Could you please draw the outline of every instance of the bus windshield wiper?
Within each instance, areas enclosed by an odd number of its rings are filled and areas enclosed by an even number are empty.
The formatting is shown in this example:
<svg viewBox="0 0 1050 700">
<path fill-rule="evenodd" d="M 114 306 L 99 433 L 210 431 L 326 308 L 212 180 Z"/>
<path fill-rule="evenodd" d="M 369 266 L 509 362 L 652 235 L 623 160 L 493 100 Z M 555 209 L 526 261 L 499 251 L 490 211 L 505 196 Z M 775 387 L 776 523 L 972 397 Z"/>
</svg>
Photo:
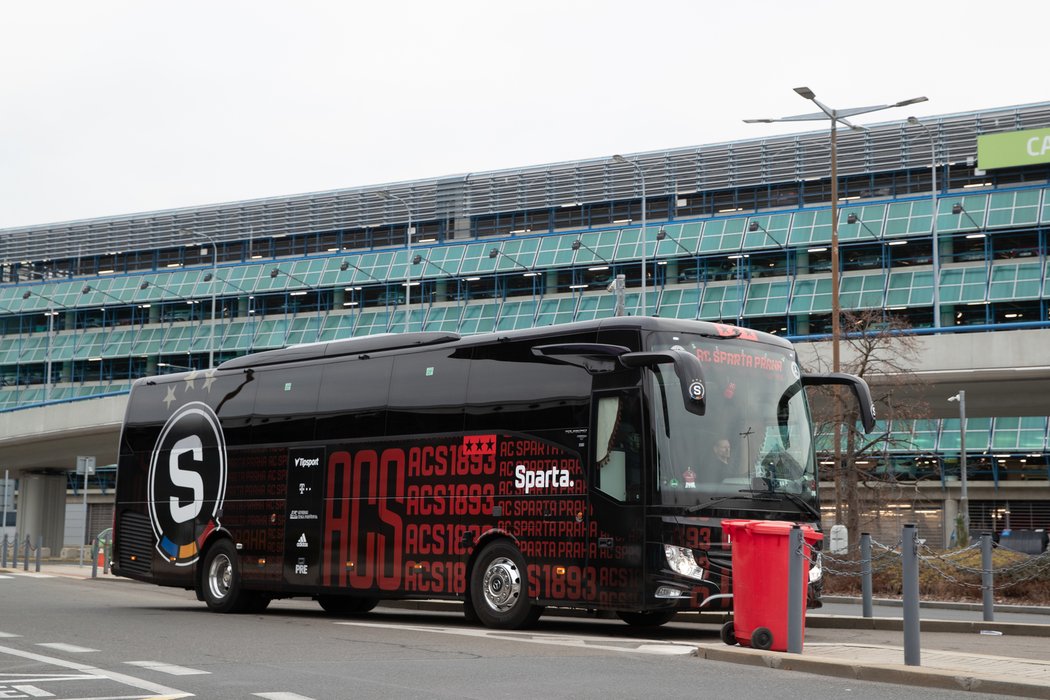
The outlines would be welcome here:
<svg viewBox="0 0 1050 700">
<path fill-rule="evenodd" d="M 685 509 L 685 514 L 698 514 L 712 508 L 716 505 L 727 501 L 738 500 L 744 500 L 748 496 L 732 495 L 712 499 L 706 503 L 694 505 Z M 742 490 L 740 494 L 752 494 L 757 493 L 749 490 Z"/>
<path fill-rule="evenodd" d="M 728 501 L 749 499 L 755 501 L 780 501 L 787 499 L 797 506 L 805 513 L 811 516 L 818 522 L 821 516 L 819 512 L 814 506 L 797 495 L 790 492 L 746 489 L 738 492 L 745 495 L 735 495 L 716 498 L 705 503 L 687 507 L 684 512 L 691 515 L 700 514 L 720 504 Z"/>
<path fill-rule="evenodd" d="M 799 495 L 785 491 L 767 490 L 754 492 L 757 494 L 760 500 L 782 500 L 786 498 L 799 507 L 803 512 L 812 516 L 818 523 L 822 514 L 810 503 L 800 497 Z"/>
</svg>

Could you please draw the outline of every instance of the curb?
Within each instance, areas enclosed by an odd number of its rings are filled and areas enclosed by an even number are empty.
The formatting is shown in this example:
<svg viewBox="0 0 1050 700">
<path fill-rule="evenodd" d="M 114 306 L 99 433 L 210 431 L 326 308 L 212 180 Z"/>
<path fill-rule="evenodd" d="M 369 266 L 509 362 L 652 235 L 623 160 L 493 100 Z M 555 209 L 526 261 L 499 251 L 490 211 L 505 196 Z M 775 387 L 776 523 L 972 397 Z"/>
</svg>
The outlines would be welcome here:
<svg viewBox="0 0 1050 700">
<path fill-rule="evenodd" d="M 697 656 L 702 659 L 767 667 L 771 669 L 794 671 L 850 679 L 941 689 L 1050 699 L 1050 685 L 1026 683 L 1006 679 L 982 677 L 937 669 L 880 664 L 866 664 L 827 659 L 816 659 L 798 654 L 774 653 L 739 647 L 700 645 L 697 650 Z"/>
<path fill-rule="evenodd" d="M 982 631 L 995 631 L 1007 634 L 1040 637 L 1050 637 L 1050 624 L 1040 623 L 1028 623 L 969 620 L 944 620 L 928 619 L 920 619 L 920 632 L 980 633 Z M 806 627 L 824 629 L 849 629 L 895 631 L 903 631 L 903 618 L 844 616 L 831 616 L 807 615 L 805 622 Z"/>
<path fill-rule="evenodd" d="M 983 612 L 983 603 L 928 600 L 921 600 L 920 607 L 928 609 L 949 609 Z M 1038 614 L 1050 616 L 1050 606 L 1002 604 L 995 604 L 992 609 L 997 613 L 1007 613 Z M 825 603 L 862 605 L 861 597 L 823 595 L 821 599 Z M 876 606 L 894 607 L 903 608 L 903 600 L 894 598 L 873 598 L 872 603 Z"/>
</svg>

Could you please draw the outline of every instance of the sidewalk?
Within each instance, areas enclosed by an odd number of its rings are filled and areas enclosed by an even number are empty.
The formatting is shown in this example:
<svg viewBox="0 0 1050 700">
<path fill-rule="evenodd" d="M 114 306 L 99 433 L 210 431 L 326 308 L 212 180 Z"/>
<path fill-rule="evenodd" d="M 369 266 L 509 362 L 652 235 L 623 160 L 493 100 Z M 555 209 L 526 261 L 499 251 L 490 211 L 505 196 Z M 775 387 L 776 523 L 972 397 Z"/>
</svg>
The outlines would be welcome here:
<svg viewBox="0 0 1050 700">
<path fill-rule="evenodd" d="M 754 665 L 844 678 L 955 690 L 1037 698 L 1050 698 L 1050 661 L 977 653 L 981 643 L 967 640 L 952 644 L 957 650 L 942 650 L 930 647 L 935 643 L 924 635 L 920 639 L 920 666 L 905 665 L 903 646 L 858 643 L 816 642 L 806 640 L 802 654 L 762 651 L 717 643 L 703 644 L 698 647 L 698 656 L 704 659 Z M 1047 657 L 1047 643 L 1040 639 L 1040 651 Z"/>
<path fill-rule="evenodd" d="M 852 615 L 809 613 L 802 654 L 756 650 L 715 641 L 697 645 L 698 658 L 853 679 L 976 692 L 1050 699 L 1050 610 L 1043 608 L 1025 609 L 1037 622 L 982 622 L 978 607 L 970 620 L 938 618 L 938 612 L 959 608 L 959 604 L 940 604 L 934 601 L 921 602 L 920 666 L 906 666 L 900 614 L 868 618 Z M 0 569 L 0 573 L 92 579 L 91 563 L 44 562 L 38 575 L 32 562 L 25 573 L 21 561 L 18 568 Z M 459 609 L 459 604 L 446 601 L 403 601 L 388 603 L 392 607 L 408 607 L 418 609 Z M 694 620 L 703 625 L 718 624 L 719 616 L 679 614 L 679 622 Z M 128 581 L 97 569 L 97 580 Z M 547 615 L 572 615 L 574 611 L 549 609 Z M 851 599 L 834 599 L 840 603 L 860 603 Z M 893 601 L 881 601 L 881 605 L 893 606 Z M 650 630 L 651 636 L 659 636 L 659 630 Z M 996 611 L 1013 608 L 997 606 Z"/>
</svg>

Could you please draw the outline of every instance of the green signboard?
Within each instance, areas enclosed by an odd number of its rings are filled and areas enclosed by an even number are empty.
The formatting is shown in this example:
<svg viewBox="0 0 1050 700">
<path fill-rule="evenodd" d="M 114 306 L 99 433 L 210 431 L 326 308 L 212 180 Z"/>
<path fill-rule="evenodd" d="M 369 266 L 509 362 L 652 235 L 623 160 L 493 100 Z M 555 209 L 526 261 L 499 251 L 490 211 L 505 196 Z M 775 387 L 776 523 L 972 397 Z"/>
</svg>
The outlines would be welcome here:
<svg viewBox="0 0 1050 700">
<path fill-rule="evenodd" d="M 978 136 L 978 167 L 983 170 L 1044 163 L 1050 163 L 1050 128 L 1028 130 Z"/>
</svg>

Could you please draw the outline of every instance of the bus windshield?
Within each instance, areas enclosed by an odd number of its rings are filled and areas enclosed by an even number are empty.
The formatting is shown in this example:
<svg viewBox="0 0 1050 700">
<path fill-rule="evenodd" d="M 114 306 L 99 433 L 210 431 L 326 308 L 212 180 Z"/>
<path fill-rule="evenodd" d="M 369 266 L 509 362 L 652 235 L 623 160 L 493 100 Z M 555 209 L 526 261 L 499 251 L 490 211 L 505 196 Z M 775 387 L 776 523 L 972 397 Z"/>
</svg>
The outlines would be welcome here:
<svg viewBox="0 0 1050 700">
<path fill-rule="evenodd" d="M 814 512 L 817 505 L 816 478 L 809 413 L 794 353 L 789 349 L 750 340 L 667 332 L 650 336 L 649 350 L 683 349 L 695 355 L 703 366 L 706 408 L 702 417 L 687 410 L 672 366 L 662 365 L 651 374 L 653 424 L 657 479 L 656 503 L 698 511 L 716 499 L 720 502 L 743 491 L 758 494 L 783 494 L 803 511 Z"/>
</svg>

